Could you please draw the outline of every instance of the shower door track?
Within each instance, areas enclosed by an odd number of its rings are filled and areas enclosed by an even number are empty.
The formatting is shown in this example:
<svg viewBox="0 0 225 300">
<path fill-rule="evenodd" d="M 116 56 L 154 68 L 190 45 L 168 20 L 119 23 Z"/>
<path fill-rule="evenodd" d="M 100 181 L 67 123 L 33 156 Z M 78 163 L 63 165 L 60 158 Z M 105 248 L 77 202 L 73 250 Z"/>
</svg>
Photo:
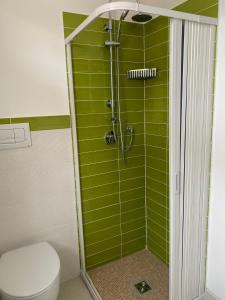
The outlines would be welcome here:
<svg viewBox="0 0 225 300">
<path fill-rule="evenodd" d="M 109 12 L 119 10 L 127 10 L 150 14 L 163 16 L 180 20 L 188 20 L 193 22 L 213 25 L 217 25 L 217 19 L 193 14 L 184 13 L 172 10 L 146 5 L 137 4 L 128 2 L 110 2 L 112 3 L 105 4 L 99 7 L 84 20 L 65 40 L 67 61 L 68 82 L 69 88 L 69 98 L 71 118 L 71 122 L 73 146 L 74 170 L 75 177 L 76 197 L 79 241 L 80 247 L 80 259 L 81 275 L 83 279 L 94 299 L 98 300 L 102 299 L 92 282 L 86 271 L 85 258 L 83 227 L 82 211 L 79 168 L 78 145 L 77 140 L 76 115 L 73 75 L 72 65 L 71 42 L 89 25 L 102 15 Z M 177 172 L 177 164 L 172 171 L 175 176 L 171 176 L 170 181 L 170 187 L 175 194 L 175 195 L 179 193 L 179 184 L 180 176 L 179 169 Z M 176 252 L 175 247 L 180 247 L 180 245 L 170 245 L 170 266 L 173 265 L 175 259 L 181 260 L 175 257 Z M 170 295 L 169 299 L 172 299 L 171 289 L 173 289 L 173 283 L 175 280 L 175 270 L 170 270 Z M 177 147 L 180 140 L 176 140 L 177 136 L 173 133 L 170 137 L 170 143 Z M 172 115 L 176 118 L 173 120 L 178 123 L 181 113 L 180 109 L 175 108 L 173 114 L 177 111 L 178 115 Z M 174 162 L 175 157 L 170 156 L 169 161 L 171 167 L 171 162 Z M 171 229 L 174 224 L 174 220 L 170 220 Z M 171 235 L 170 239 L 173 243 L 175 236 Z M 176 200 L 173 195 L 171 202 L 177 201 Z M 173 216 L 174 212 L 171 212 L 171 216 Z M 171 208 L 173 209 L 173 204 L 171 204 Z"/>
</svg>

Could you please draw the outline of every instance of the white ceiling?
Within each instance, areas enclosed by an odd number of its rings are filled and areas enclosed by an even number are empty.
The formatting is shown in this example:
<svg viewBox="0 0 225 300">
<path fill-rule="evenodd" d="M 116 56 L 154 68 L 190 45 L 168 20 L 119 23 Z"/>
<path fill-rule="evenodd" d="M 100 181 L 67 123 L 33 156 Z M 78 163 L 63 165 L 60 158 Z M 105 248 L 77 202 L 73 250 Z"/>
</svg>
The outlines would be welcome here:
<svg viewBox="0 0 225 300">
<path fill-rule="evenodd" d="M 94 9 L 101 5 L 110 2 L 107 0 L 76 0 L 75 3 L 76 11 L 74 11 L 74 12 L 86 14 L 90 14 Z M 183 2 L 187 1 L 185 0 L 140 0 L 141 4 L 146 4 L 160 7 L 167 8 L 172 8 Z M 114 0 L 115 2 L 118 1 L 122 1 L 137 2 L 134 0 Z"/>
</svg>

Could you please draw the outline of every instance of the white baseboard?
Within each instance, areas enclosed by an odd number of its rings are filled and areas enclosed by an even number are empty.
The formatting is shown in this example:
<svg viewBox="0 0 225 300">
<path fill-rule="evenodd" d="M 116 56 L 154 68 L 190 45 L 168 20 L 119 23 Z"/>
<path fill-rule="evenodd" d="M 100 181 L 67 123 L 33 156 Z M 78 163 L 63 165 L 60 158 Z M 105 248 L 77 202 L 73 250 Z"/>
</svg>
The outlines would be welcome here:
<svg viewBox="0 0 225 300">
<path fill-rule="evenodd" d="M 212 294 L 208 289 L 205 294 L 195 299 L 196 300 L 221 300 L 221 299 L 214 295 L 213 296 L 213 292 Z"/>
</svg>

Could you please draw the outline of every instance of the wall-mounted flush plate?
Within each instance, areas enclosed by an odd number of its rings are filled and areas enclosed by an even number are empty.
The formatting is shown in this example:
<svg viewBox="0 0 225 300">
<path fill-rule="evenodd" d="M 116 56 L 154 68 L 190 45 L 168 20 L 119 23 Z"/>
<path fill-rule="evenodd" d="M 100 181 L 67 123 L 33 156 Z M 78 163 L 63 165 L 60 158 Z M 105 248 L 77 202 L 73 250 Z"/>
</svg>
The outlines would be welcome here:
<svg viewBox="0 0 225 300">
<path fill-rule="evenodd" d="M 0 150 L 9 149 L 23 148 L 31 146 L 31 139 L 29 123 L 19 123 L 17 124 L 6 124 L 0 125 Z"/>
</svg>

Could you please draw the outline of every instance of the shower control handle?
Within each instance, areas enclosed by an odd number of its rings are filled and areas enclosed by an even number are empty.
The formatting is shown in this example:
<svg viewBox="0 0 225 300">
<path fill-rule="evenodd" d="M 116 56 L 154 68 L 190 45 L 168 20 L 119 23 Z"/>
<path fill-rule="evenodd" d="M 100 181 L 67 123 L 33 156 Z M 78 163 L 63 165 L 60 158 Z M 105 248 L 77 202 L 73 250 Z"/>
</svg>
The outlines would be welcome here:
<svg viewBox="0 0 225 300">
<path fill-rule="evenodd" d="M 104 139 L 105 139 L 105 143 L 108 145 L 116 143 L 115 135 L 113 131 L 110 131 L 106 133 Z"/>
</svg>

